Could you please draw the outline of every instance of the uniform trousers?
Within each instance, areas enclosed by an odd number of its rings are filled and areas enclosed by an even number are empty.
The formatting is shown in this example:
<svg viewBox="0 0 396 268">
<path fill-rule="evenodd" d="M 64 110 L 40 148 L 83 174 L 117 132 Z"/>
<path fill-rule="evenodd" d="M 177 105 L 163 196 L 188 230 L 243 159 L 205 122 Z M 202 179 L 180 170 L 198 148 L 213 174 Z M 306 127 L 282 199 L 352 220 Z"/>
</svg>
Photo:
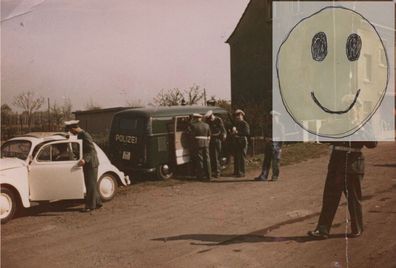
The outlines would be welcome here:
<svg viewBox="0 0 396 268">
<path fill-rule="evenodd" d="M 195 165 L 197 173 L 197 178 L 200 179 L 204 177 L 207 179 L 211 179 L 211 166 L 209 152 L 209 147 L 200 147 L 196 149 L 195 158 Z"/>
<path fill-rule="evenodd" d="M 266 142 L 265 147 L 264 158 L 262 166 L 262 171 L 259 177 L 263 180 L 266 180 L 268 177 L 271 164 L 272 162 L 272 179 L 274 180 L 278 179 L 280 171 L 281 146 L 282 146 L 280 142 Z"/>
<path fill-rule="evenodd" d="M 362 206 L 361 204 L 362 200 L 361 181 L 363 177 L 364 167 L 364 159 L 360 154 L 343 152 L 333 153 L 330 162 L 323 195 L 323 201 L 322 208 L 317 228 L 320 231 L 327 234 L 330 232 L 331 226 L 339 204 L 342 192 L 344 193 L 348 201 L 348 208 L 350 216 L 352 233 L 363 232 Z"/>
<path fill-rule="evenodd" d="M 214 175 L 219 176 L 221 172 L 221 162 L 220 160 L 222 143 L 220 139 L 218 138 L 213 137 L 210 141 L 209 148 L 210 155 L 210 159 L 212 170 L 214 174 Z"/>
<path fill-rule="evenodd" d="M 247 153 L 247 146 L 248 146 L 246 137 L 241 137 L 236 139 L 234 151 L 234 175 L 240 176 L 244 176 L 245 174 L 245 161 Z"/>
<path fill-rule="evenodd" d="M 97 178 L 98 174 L 98 167 L 96 167 L 84 166 L 83 169 L 85 186 L 86 188 L 85 207 L 89 209 L 94 209 L 98 206 L 102 206 L 102 203 L 98 190 Z"/>
</svg>

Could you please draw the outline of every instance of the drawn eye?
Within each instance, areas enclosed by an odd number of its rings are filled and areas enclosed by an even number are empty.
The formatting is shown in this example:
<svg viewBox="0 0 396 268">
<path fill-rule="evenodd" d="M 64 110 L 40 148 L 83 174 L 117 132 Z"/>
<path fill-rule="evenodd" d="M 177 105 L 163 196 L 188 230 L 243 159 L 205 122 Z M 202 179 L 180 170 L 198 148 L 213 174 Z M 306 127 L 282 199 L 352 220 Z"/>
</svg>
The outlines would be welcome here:
<svg viewBox="0 0 396 268">
<path fill-rule="evenodd" d="M 327 55 L 327 38 L 325 33 L 324 32 L 320 32 L 315 34 L 312 40 L 312 44 L 311 48 L 312 58 L 316 61 L 323 61 Z"/>
<path fill-rule="evenodd" d="M 354 34 L 349 35 L 346 44 L 346 50 L 347 58 L 351 61 L 355 61 L 359 59 L 360 53 L 361 48 L 362 44 L 360 36 L 358 34 L 352 33 Z"/>
</svg>

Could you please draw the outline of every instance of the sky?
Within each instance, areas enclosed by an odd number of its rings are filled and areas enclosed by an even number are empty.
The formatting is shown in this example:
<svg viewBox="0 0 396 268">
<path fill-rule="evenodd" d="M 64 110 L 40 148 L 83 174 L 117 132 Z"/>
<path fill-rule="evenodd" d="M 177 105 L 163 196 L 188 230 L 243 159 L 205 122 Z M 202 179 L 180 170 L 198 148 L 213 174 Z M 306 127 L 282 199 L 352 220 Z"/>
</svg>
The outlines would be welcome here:
<svg viewBox="0 0 396 268">
<path fill-rule="evenodd" d="M 206 88 L 208 97 L 214 96 L 230 100 L 230 56 L 229 45 L 225 43 L 237 24 L 249 1 L 245 0 L 114 0 L 81 0 L 77 1 L 57 0 L 1 0 L 1 104 L 7 103 L 12 106 L 13 97 L 25 91 L 32 91 L 60 105 L 69 97 L 75 110 L 84 110 L 89 102 L 105 108 L 120 106 L 125 106 L 129 103 L 149 103 L 161 90 L 174 88 L 185 89 L 195 85 Z"/>
</svg>

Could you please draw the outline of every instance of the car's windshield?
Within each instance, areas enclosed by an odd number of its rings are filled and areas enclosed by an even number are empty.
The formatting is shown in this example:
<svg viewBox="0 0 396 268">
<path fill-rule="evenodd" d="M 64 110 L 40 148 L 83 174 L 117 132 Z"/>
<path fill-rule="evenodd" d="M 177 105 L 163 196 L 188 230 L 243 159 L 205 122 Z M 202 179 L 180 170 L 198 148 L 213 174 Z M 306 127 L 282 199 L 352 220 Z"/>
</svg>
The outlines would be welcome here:
<svg viewBox="0 0 396 268">
<path fill-rule="evenodd" d="M 12 140 L 14 141 L 9 141 L 5 143 L 1 146 L 1 157 L 15 157 L 24 160 L 26 160 L 29 154 L 31 147 L 31 143 L 30 141 L 18 140 Z"/>
</svg>

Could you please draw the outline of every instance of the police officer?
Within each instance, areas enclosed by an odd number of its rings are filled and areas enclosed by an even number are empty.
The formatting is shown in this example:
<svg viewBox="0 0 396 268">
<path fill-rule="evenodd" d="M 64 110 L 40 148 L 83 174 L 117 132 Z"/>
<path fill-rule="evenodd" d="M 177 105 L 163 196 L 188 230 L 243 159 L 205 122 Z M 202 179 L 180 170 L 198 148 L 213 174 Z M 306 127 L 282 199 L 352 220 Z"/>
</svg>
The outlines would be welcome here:
<svg viewBox="0 0 396 268">
<path fill-rule="evenodd" d="M 211 180 L 211 167 L 209 154 L 209 150 L 210 134 L 211 136 L 209 125 L 202 121 L 202 115 L 194 112 L 193 116 L 193 120 L 190 126 L 190 130 L 189 131 L 191 135 L 192 141 L 193 159 L 197 173 L 197 178 L 201 180 L 204 176 L 207 180 Z"/>
<path fill-rule="evenodd" d="M 338 207 L 342 192 L 345 194 L 348 201 L 348 208 L 351 220 L 351 232 L 348 236 L 351 238 L 359 237 L 363 231 L 362 207 L 361 204 L 362 199 L 361 186 L 361 181 L 364 175 L 364 158 L 361 149 L 365 146 L 368 148 L 376 148 L 377 142 L 368 142 L 336 142 L 332 143 L 332 151 L 327 174 L 323 196 L 323 201 L 322 208 L 317 226 L 314 231 L 309 231 L 308 235 L 317 239 L 326 239 L 328 237 L 333 220 Z"/>
<path fill-rule="evenodd" d="M 89 212 L 95 209 L 102 207 L 102 202 L 98 191 L 97 182 L 99 161 L 98 160 L 96 151 L 93 142 L 93 140 L 90 134 L 79 127 L 79 120 L 72 120 L 65 122 L 66 129 L 72 133 L 73 135 L 77 135 L 77 138 L 82 140 L 83 157 L 78 163 L 78 165 L 83 167 L 84 179 L 86 189 L 85 208 L 81 212 Z"/>
<path fill-rule="evenodd" d="M 263 161 L 261 174 L 254 180 L 261 181 L 267 181 L 271 164 L 272 161 L 272 181 L 278 180 L 280 169 L 281 150 L 284 138 L 284 126 L 279 120 L 280 113 L 276 111 L 270 111 L 270 118 L 267 123 L 264 133 L 265 139 L 264 159 Z"/>
<path fill-rule="evenodd" d="M 244 119 L 245 114 L 242 110 L 238 109 L 234 112 L 235 120 L 234 126 L 230 132 L 233 137 L 234 145 L 234 176 L 239 177 L 245 177 L 245 160 L 247 152 L 248 141 L 247 139 L 250 134 L 250 130 L 249 125 Z"/>
<path fill-rule="evenodd" d="M 211 133 L 209 146 L 210 160 L 214 178 L 219 178 L 221 171 L 221 159 L 222 141 L 224 141 L 226 137 L 226 132 L 223 121 L 221 118 L 214 115 L 212 110 L 210 110 L 205 114 L 206 122 L 210 128 Z"/>
</svg>

